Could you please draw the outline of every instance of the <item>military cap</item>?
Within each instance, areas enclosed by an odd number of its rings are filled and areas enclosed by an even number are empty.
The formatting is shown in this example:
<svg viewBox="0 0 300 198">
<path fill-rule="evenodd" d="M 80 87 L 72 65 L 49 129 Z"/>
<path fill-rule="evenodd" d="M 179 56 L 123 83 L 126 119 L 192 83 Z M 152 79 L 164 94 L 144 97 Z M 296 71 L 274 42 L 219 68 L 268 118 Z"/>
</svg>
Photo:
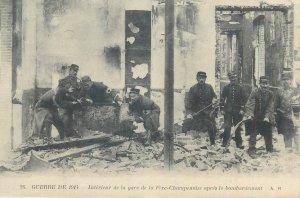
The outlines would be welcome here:
<svg viewBox="0 0 300 198">
<path fill-rule="evenodd" d="M 83 76 L 81 79 L 81 81 L 84 83 L 92 81 L 90 80 L 92 79 L 88 76 Z"/>
<path fill-rule="evenodd" d="M 261 76 L 260 79 L 260 83 L 265 82 L 267 82 L 268 84 L 269 80 L 267 76 Z"/>
<path fill-rule="evenodd" d="M 207 77 L 206 72 L 200 71 L 198 72 L 197 73 L 197 77 L 201 77 L 199 76 L 203 77 Z"/>
<path fill-rule="evenodd" d="M 71 69 L 79 71 L 77 70 L 79 70 L 79 66 L 75 64 L 71 64 L 70 69 L 71 71 Z"/>
<path fill-rule="evenodd" d="M 140 93 L 140 89 L 132 88 L 131 89 L 129 93 L 134 93 L 139 94 Z"/>
<path fill-rule="evenodd" d="M 230 71 L 232 72 L 228 72 L 228 77 L 231 78 L 236 78 L 237 77 L 237 73 L 234 71 Z"/>
</svg>

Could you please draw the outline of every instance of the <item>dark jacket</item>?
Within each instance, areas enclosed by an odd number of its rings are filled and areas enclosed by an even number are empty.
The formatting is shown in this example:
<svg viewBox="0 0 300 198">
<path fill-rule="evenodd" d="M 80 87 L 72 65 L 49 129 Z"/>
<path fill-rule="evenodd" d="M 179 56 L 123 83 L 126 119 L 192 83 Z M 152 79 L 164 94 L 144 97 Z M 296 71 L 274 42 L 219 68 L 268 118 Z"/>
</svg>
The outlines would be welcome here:
<svg viewBox="0 0 300 198">
<path fill-rule="evenodd" d="M 244 110 L 245 103 L 247 102 L 246 93 L 243 87 L 239 84 L 233 85 L 235 84 L 227 84 L 223 89 L 221 95 L 221 103 L 220 105 L 222 110 L 226 112 L 239 112 L 240 110 Z"/>
<path fill-rule="evenodd" d="M 133 113 L 137 114 L 137 115 L 141 116 L 143 115 L 145 110 L 149 110 L 151 114 L 155 114 L 160 113 L 160 107 L 156 104 L 151 99 L 144 96 L 140 96 L 140 98 L 135 103 L 129 104 L 129 110 Z"/>
<path fill-rule="evenodd" d="M 72 86 L 74 89 L 73 93 L 70 94 L 70 96 L 71 96 L 78 99 L 80 98 L 80 95 L 82 91 L 82 88 L 80 83 L 80 79 L 76 78 L 78 77 L 72 76 L 68 76 L 64 78 L 59 80 L 58 88 L 59 87 L 61 89 L 66 89 L 67 84 L 68 85 L 72 85 Z"/>
<path fill-rule="evenodd" d="M 93 82 L 93 83 L 89 90 L 87 90 L 83 91 L 83 97 L 90 98 L 93 102 L 94 104 L 105 103 L 112 103 L 114 99 L 114 97 L 118 94 L 114 91 L 109 90 L 108 86 L 107 86 L 101 82 Z"/>
<path fill-rule="evenodd" d="M 245 117 L 253 116 L 255 120 L 257 120 L 261 121 L 265 118 L 268 118 L 271 124 L 275 124 L 274 113 L 274 97 L 272 91 L 268 90 L 263 90 L 260 88 L 255 88 L 251 93 L 246 104 L 245 109 Z"/>
<path fill-rule="evenodd" d="M 294 95 L 295 92 L 293 88 L 286 90 L 282 88 L 279 88 L 276 93 L 275 106 L 274 108 L 276 113 L 279 114 L 279 115 L 289 119 L 292 119 L 292 115 L 293 111 L 292 104 L 294 102 L 292 99 Z"/>
<path fill-rule="evenodd" d="M 80 103 L 77 102 L 76 98 L 74 98 L 74 96 L 66 91 L 67 90 L 63 89 L 58 88 L 58 89 L 55 96 L 55 102 L 58 106 L 59 107 L 65 109 L 75 109 L 81 106 Z M 75 104 L 73 103 L 76 102 Z"/>
<path fill-rule="evenodd" d="M 190 88 L 186 101 L 186 109 L 188 114 L 193 113 L 195 113 L 204 108 L 208 106 L 212 103 L 213 98 L 216 98 L 216 95 L 211 85 L 205 83 L 204 85 L 201 85 L 198 83 L 196 84 Z M 209 114 L 212 109 L 212 107 L 210 107 L 203 111 L 204 114 Z"/>
<path fill-rule="evenodd" d="M 129 104 L 129 108 L 130 112 L 135 118 L 140 117 L 144 118 L 143 119 L 144 126 L 146 130 L 155 131 L 157 130 L 160 125 L 159 120 L 160 113 L 160 109 L 158 105 L 156 104 L 150 99 L 144 96 L 140 96 L 140 97 L 135 103 Z"/>
<path fill-rule="evenodd" d="M 43 94 L 38 101 L 35 106 L 35 108 L 42 108 L 55 109 L 59 107 L 70 107 L 73 105 L 72 102 L 75 101 L 71 98 L 69 96 L 66 90 L 64 89 L 56 88 L 58 89 L 52 89 Z"/>
</svg>

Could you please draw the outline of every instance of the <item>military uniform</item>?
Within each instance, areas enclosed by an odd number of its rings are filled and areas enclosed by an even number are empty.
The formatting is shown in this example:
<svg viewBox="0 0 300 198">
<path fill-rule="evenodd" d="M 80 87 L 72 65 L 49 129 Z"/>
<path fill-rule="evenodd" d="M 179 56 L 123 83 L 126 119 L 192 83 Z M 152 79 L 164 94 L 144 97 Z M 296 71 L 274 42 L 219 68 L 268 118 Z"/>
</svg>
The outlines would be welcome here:
<svg viewBox="0 0 300 198">
<path fill-rule="evenodd" d="M 101 82 L 92 82 L 92 83 L 91 87 L 87 90 L 85 90 L 84 89 L 82 97 L 83 96 L 92 100 L 94 104 L 99 104 L 112 103 L 117 94 L 115 91 L 111 91 L 106 85 Z"/>
<path fill-rule="evenodd" d="M 226 145 L 229 138 L 232 125 L 232 122 L 234 126 L 235 125 L 242 120 L 243 116 L 240 111 L 244 111 L 244 106 L 247 100 L 245 91 L 241 85 L 239 84 L 234 84 L 230 83 L 223 88 L 221 95 L 221 111 L 224 111 L 224 128 L 223 145 Z M 240 128 L 236 130 L 235 135 L 235 139 L 237 147 L 241 147 L 242 145 L 241 129 Z"/>
<path fill-rule="evenodd" d="M 141 117 L 142 117 L 144 126 L 147 131 L 151 131 L 152 132 L 157 131 L 159 127 L 159 123 L 160 109 L 158 105 L 156 104 L 150 99 L 144 96 L 142 96 L 140 95 L 139 99 L 135 102 L 134 103 L 130 103 L 129 106 L 130 113 L 134 115 L 136 118 Z"/>
<path fill-rule="evenodd" d="M 79 80 L 76 76 L 72 76 L 70 75 L 66 77 L 60 80 L 59 79 L 59 83 L 58 87 L 61 89 L 67 89 L 65 88 L 71 85 L 74 89 L 72 93 L 68 93 L 68 97 L 63 96 L 59 98 L 57 102 L 59 103 L 61 102 L 59 110 L 60 115 L 64 124 L 64 126 L 67 130 L 66 135 L 68 137 L 72 136 L 77 135 L 77 134 L 73 127 L 73 111 L 74 109 L 79 107 L 81 105 L 69 105 L 69 103 L 64 103 L 65 99 L 69 101 L 73 101 L 73 102 L 79 99 L 82 92 L 82 88 L 80 82 L 80 78 Z M 74 69 L 79 69 L 79 66 L 72 64 L 69 70 Z"/>
<path fill-rule="evenodd" d="M 293 111 L 291 103 L 292 104 L 293 103 L 292 99 L 294 95 L 295 92 L 293 88 L 288 88 L 284 89 L 283 87 L 279 89 L 278 89 L 275 102 L 276 119 L 276 123 L 277 129 L 279 134 L 283 134 L 284 138 L 285 147 L 287 148 L 291 148 L 292 146 L 292 141 L 296 134 L 296 132 L 293 120 Z M 283 78 L 287 78 L 289 79 L 291 78 L 287 75 L 283 75 Z"/>
<path fill-rule="evenodd" d="M 249 146 L 249 152 L 253 153 L 257 149 L 255 148 L 256 142 L 256 135 L 259 133 L 264 136 L 265 143 L 267 151 L 271 152 L 273 151 L 272 136 L 272 126 L 275 122 L 274 117 L 274 98 L 273 93 L 269 90 L 264 90 L 261 88 L 255 88 L 251 93 L 246 104 L 245 109 L 245 117 L 252 117 L 252 120 L 246 122 L 245 125 L 246 131 L 246 135 L 250 135 Z M 266 117 L 270 122 L 263 121 Z M 261 80 L 265 79 L 261 77 Z"/>
<path fill-rule="evenodd" d="M 73 104 L 69 101 L 62 98 L 66 93 L 66 90 L 62 89 L 56 89 L 54 90 L 50 90 L 43 95 L 41 97 L 38 101 L 35 106 L 34 115 L 34 129 L 33 134 L 34 136 L 43 137 L 51 137 L 51 128 L 52 124 L 56 127 L 59 133 L 61 139 L 65 137 L 66 130 L 62 121 L 58 113 L 58 108 L 59 106 L 57 102 L 56 102 L 59 97 L 61 99 L 60 104 L 64 103 L 66 105 L 71 105 Z"/>
<path fill-rule="evenodd" d="M 209 130 L 208 131 L 211 144 L 215 144 L 216 125 L 214 116 L 212 113 L 214 109 L 212 105 L 213 99 L 217 97 L 211 85 L 205 83 L 202 85 L 198 83 L 193 86 L 189 90 L 186 102 L 186 108 L 187 114 L 194 114 L 201 110 L 202 109 L 207 108 L 200 113 L 196 115 L 191 119 L 186 119 L 183 124 L 182 131 L 183 132 L 185 133 L 190 130 L 203 131 Z"/>
</svg>

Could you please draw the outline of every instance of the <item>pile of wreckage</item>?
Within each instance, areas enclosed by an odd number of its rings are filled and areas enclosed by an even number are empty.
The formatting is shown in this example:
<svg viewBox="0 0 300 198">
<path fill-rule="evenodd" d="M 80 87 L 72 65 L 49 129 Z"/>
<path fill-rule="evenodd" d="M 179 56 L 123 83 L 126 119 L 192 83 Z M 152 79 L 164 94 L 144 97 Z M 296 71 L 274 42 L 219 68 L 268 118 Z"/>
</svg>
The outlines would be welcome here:
<svg viewBox="0 0 300 198">
<path fill-rule="evenodd" d="M 123 173 L 143 171 L 146 169 L 157 170 L 163 170 L 164 166 L 164 147 L 163 140 L 159 139 L 150 146 L 144 146 L 138 136 L 130 137 L 95 132 L 88 136 L 80 139 L 71 139 L 63 141 L 51 142 L 45 143 L 39 139 L 28 142 L 14 151 L 11 155 L 9 160 L 0 162 L 0 172 L 18 172 L 39 171 L 44 169 L 53 170 L 64 173 L 66 172 L 113 173 Z M 232 141 L 227 150 L 221 147 L 221 139 L 218 139 L 215 146 L 210 146 L 207 133 L 199 133 L 191 131 L 186 134 L 181 133 L 177 133 L 174 140 L 174 170 L 181 172 L 190 171 L 225 172 L 245 173 L 256 172 L 284 173 L 298 171 L 300 167 L 300 160 L 299 153 L 285 153 L 283 148 L 280 152 L 266 153 L 263 138 L 258 137 L 257 147 L 258 149 L 257 156 L 252 159 L 246 152 L 247 148 L 243 149 L 239 149 L 235 147 L 234 141 Z M 283 139 L 280 135 L 274 134 L 273 143 L 279 149 L 284 146 Z M 245 136 L 244 145 L 246 146 L 247 142 Z M 292 159 L 293 163 L 289 163 Z"/>
</svg>

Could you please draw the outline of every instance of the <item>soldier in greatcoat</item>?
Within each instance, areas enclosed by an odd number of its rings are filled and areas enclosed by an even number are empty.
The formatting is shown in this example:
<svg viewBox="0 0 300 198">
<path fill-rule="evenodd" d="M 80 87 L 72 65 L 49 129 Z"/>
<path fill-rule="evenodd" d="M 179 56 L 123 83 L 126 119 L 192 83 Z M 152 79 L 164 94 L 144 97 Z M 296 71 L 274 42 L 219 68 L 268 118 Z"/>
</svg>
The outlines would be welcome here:
<svg viewBox="0 0 300 198">
<path fill-rule="evenodd" d="M 215 94 L 214 90 L 210 84 L 205 83 L 207 77 L 205 72 L 199 71 L 196 76 L 198 83 L 191 87 L 188 94 L 186 101 L 186 105 L 187 119 L 183 122 L 182 132 L 185 133 L 190 130 L 203 131 L 208 130 L 211 145 L 215 144 L 216 129 L 215 116 L 215 104 L 217 100 L 216 94 Z"/>
<path fill-rule="evenodd" d="M 228 74 L 228 76 L 230 80 L 230 84 L 226 85 L 223 89 L 221 95 L 221 102 L 220 106 L 221 112 L 224 116 L 224 128 L 223 141 L 222 146 L 225 147 L 230 136 L 231 129 L 232 125 L 235 125 L 242 120 L 243 117 L 246 100 L 247 100 L 245 90 L 238 81 L 237 74 L 237 73 L 233 71 Z M 242 143 L 241 130 L 239 127 L 235 132 L 235 139 L 237 148 L 242 148 Z"/>
<path fill-rule="evenodd" d="M 260 84 L 259 88 L 255 88 L 251 93 L 246 104 L 245 109 L 245 113 L 244 117 L 250 119 L 245 124 L 246 131 L 246 135 L 250 135 L 248 153 L 251 157 L 255 154 L 256 150 L 256 136 L 260 133 L 264 137 L 266 149 L 267 152 L 273 152 L 272 135 L 272 127 L 275 123 L 274 114 L 274 97 L 272 91 L 269 90 L 269 81 L 267 77 L 263 76 L 260 79 Z"/>
<path fill-rule="evenodd" d="M 134 121 L 139 122 L 143 122 L 144 126 L 146 130 L 146 141 L 145 145 L 151 145 L 152 137 L 153 133 L 158 131 L 159 125 L 160 108 L 154 101 L 147 97 L 143 96 L 140 94 L 140 90 L 133 87 L 130 91 L 129 95 L 130 99 L 129 103 L 129 107 L 130 115 L 131 113 L 134 117 Z"/>
<path fill-rule="evenodd" d="M 289 73 L 286 73 L 282 74 L 282 87 L 277 90 L 276 101 L 275 99 L 276 124 L 278 133 L 283 135 L 284 139 L 285 146 L 288 151 L 292 151 L 292 144 L 293 140 L 296 136 L 296 132 L 293 120 L 293 108 L 292 110 L 293 97 L 295 92 L 292 86 L 291 85 L 291 76 Z"/>
</svg>

